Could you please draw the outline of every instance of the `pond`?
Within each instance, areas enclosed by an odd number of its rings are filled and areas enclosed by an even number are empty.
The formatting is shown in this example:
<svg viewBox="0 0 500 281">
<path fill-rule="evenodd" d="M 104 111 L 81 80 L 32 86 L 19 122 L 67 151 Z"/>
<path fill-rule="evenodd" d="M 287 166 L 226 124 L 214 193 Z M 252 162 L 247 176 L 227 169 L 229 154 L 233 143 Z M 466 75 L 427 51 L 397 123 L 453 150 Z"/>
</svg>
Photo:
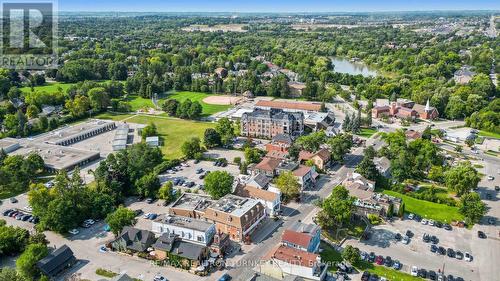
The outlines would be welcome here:
<svg viewBox="0 0 500 281">
<path fill-rule="evenodd" d="M 365 77 L 368 77 L 373 76 L 371 77 L 377 76 L 377 74 L 376 70 L 360 62 L 353 62 L 350 60 L 346 58 L 338 57 L 331 57 L 331 61 L 334 66 L 334 71 L 340 73 L 345 73 L 353 75 L 357 75 L 360 74 Z"/>
</svg>

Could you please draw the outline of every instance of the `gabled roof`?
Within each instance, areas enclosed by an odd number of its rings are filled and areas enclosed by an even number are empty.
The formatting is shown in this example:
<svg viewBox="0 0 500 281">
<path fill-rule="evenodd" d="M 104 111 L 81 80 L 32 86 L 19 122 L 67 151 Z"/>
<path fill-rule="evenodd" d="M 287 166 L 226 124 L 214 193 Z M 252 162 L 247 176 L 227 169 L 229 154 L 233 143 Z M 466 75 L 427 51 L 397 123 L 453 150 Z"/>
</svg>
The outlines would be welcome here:
<svg viewBox="0 0 500 281">
<path fill-rule="evenodd" d="M 286 143 L 287 144 L 291 145 L 293 141 L 290 135 L 288 134 L 277 134 L 272 138 L 272 142 Z"/>
<path fill-rule="evenodd" d="M 264 174 L 262 173 L 258 173 L 258 174 L 251 178 L 247 184 L 258 188 L 265 189 L 271 181 L 271 179 Z"/>
<path fill-rule="evenodd" d="M 128 226 L 123 228 L 121 235 L 116 239 L 123 239 L 127 244 L 127 248 L 138 251 L 145 251 L 153 242 L 154 244 L 155 236 L 151 231 L 129 227 Z"/>
<path fill-rule="evenodd" d="M 323 160 L 324 161 L 326 161 L 330 159 L 330 151 L 328 149 L 324 148 L 321 149 L 317 152 L 316 152 L 314 156 L 316 156 Z"/>
<path fill-rule="evenodd" d="M 273 172 L 279 165 L 281 161 L 278 159 L 268 157 L 264 157 L 261 162 L 256 165 L 255 168 L 261 170 Z"/>
<path fill-rule="evenodd" d="M 314 153 L 304 150 L 301 150 L 298 157 L 299 161 L 306 160 L 307 160 L 311 159 L 314 155 Z"/>
<path fill-rule="evenodd" d="M 282 245 L 271 250 L 265 258 L 273 258 L 290 264 L 302 266 L 312 268 L 316 266 L 319 262 L 319 255 L 312 253 L 296 249 Z"/>
<path fill-rule="evenodd" d="M 206 248 L 205 246 L 200 245 L 192 243 L 178 239 L 175 239 L 171 250 L 170 253 L 174 254 L 181 257 L 186 258 L 190 260 L 198 260 L 201 255 Z"/>
<path fill-rule="evenodd" d="M 53 271 L 64 263 L 73 258 L 74 256 L 72 251 L 67 245 L 63 245 L 39 261 L 37 263 L 38 268 L 46 275 L 50 276 Z"/>
<path fill-rule="evenodd" d="M 282 239 L 283 242 L 288 242 L 292 244 L 298 245 L 304 248 L 308 248 L 309 244 L 316 234 L 320 230 L 318 226 L 310 224 L 305 224 L 300 222 L 296 222 L 283 232 Z"/>
<path fill-rule="evenodd" d="M 311 171 L 311 167 L 306 166 L 304 165 L 300 165 L 299 168 L 293 171 L 293 174 L 298 177 L 302 177 Z"/>
<path fill-rule="evenodd" d="M 270 191 L 251 186 L 247 185 L 243 186 L 244 185 L 241 185 L 236 188 L 235 194 L 242 197 L 247 197 L 257 199 L 261 199 L 265 201 L 271 202 L 275 200 L 280 197 L 280 194 Z"/>
</svg>

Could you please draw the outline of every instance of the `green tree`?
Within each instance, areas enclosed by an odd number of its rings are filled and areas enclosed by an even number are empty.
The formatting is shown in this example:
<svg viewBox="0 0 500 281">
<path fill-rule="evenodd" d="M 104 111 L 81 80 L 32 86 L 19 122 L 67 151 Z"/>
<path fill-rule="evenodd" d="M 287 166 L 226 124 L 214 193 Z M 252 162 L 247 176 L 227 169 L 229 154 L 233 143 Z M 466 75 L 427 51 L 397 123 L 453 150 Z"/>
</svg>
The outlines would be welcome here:
<svg viewBox="0 0 500 281">
<path fill-rule="evenodd" d="M 17 271 L 13 268 L 7 267 L 3 267 L 5 268 L 0 269 L 0 281 L 27 281 L 31 280 L 24 277 L 17 273 Z"/>
<path fill-rule="evenodd" d="M 186 158 L 191 159 L 196 158 L 202 153 L 202 149 L 200 143 L 201 143 L 199 138 L 195 137 L 194 137 L 189 140 L 186 141 L 182 144 L 181 149 L 182 153 L 184 154 Z"/>
<path fill-rule="evenodd" d="M 166 203 L 168 203 L 172 202 L 175 198 L 173 186 L 173 184 L 171 181 L 167 181 L 158 191 L 158 198 L 165 200 Z"/>
<path fill-rule="evenodd" d="M 205 177 L 204 182 L 205 186 L 205 190 L 212 198 L 217 199 L 221 198 L 223 196 L 232 192 L 232 187 L 234 179 L 232 175 L 225 171 L 215 171 L 210 173 Z"/>
<path fill-rule="evenodd" d="M 321 206 L 322 208 L 321 212 L 324 212 L 324 216 L 328 218 L 328 225 L 335 226 L 341 228 L 343 224 L 348 222 L 350 220 L 354 207 L 354 198 L 350 196 L 348 190 L 340 185 L 333 188 L 332 193 L 323 201 Z"/>
<path fill-rule="evenodd" d="M 105 110 L 109 106 L 111 101 L 110 102 L 109 94 L 107 93 L 105 88 L 101 87 L 96 87 L 98 88 L 93 88 L 88 91 L 88 95 L 92 109 L 96 111 L 101 111 Z"/>
<path fill-rule="evenodd" d="M 30 280 L 34 280 L 40 275 L 40 271 L 36 265 L 37 262 L 43 258 L 48 255 L 48 250 L 46 245 L 42 244 L 29 244 L 26 249 L 19 257 L 16 262 L 16 268 L 20 275 Z"/>
<path fill-rule="evenodd" d="M 161 185 L 160 181 L 157 174 L 153 172 L 143 176 L 139 179 L 137 180 L 135 184 L 137 189 L 137 193 L 142 196 L 150 198 L 154 198 L 156 195 Z"/>
<path fill-rule="evenodd" d="M 296 142 L 302 149 L 312 152 L 317 152 L 315 151 L 319 150 L 320 146 L 326 142 L 327 138 L 325 133 L 322 129 L 321 131 L 310 133 L 312 134 L 302 136 L 297 139 Z"/>
<path fill-rule="evenodd" d="M 221 141 L 223 145 L 227 145 L 231 144 L 235 136 L 236 136 L 234 131 L 233 122 L 228 119 L 229 118 L 223 117 L 217 123 L 215 129 L 219 134 L 221 138 Z"/>
<path fill-rule="evenodd" d="M 344 159 L 344 156 L 349 152 L 352 147 L 353 143 L 352 139 L 352 135 L 348 134 L 339 134 L 329 139 L 327 142 L 329 146 L 332 160 L 338 162 L 343 163 Z"/>
<path fill-rule="evenodd" d="M 276 185 L 281 192 L 285 201 L 300 197 L 301 190 L 301 186 L 299 182 L 292 172 L 288 171 L 286 172 L 282 172 L 277 178 L 275 182 Z"/>
<path fill-rule="evenodd" d="M 34 105 L 29 105 L 27 108 L 26 112 L 26 116 L 30 119 L 37 118 L 39 113 L 39 109 Z"/>
<path fill-rule="evenodd" d="M 443 167 L 441 166 L 432 166 L 428 173 L 428 178 L 433 181 L 440 182 L 438 183 L 443 183 L 444 181 L 444 174 Z"/>
<path fill-rule="evenodd" d="M 463 162 L 450 169 L 444 173 L 445 183 L 446 187 L 451 190 L 456 192 L 458 196 L 469 193 L 473 189 L 477 188 L 480 178 L 476 169 L 472 166 L 470 162 Z"/>
<path fill-rule="evenodd" d="M 133 226 L 136 222 L 135 213 L 131 210 L 122 206 L 120 206 L 112 213 L 111 213 L 107 216 L 105 220 L 116 237 L 122 231 L 125 226 Z"/>
<path fill-rule="evenodd" d="M 157 128 L 155 124 L 151 122 L 151 123 L 144 127 L 141 131 L 141 136 L 144 141 L 147 137 L 154 136 L 158 136 L 158 133 Z"/>
<path fill-rule="evenodd" d="M 264 153 L 260 149 L 247 147 L 244 152 L 245 158 L 247 163 L 257 163 L 261 161 Z"/>
<path fill-rule="evenodd" d="M 221 138 L 219 134 L 215 129 L 211 128 L 207 128 L 204 133 L 204 144 L 207 148 L 211 148 L 219 146 L 221 143 Z"/>
<path fill-rule="evenodd" d="M 70 113 L 73 117 L 80 117 L 84 115 L 90 108 L 91 104 L 89 99 L 85 96 L 81 95 L 77 95 L 73 100 L 67 100 L 65 105 L 66 109 L 68 109 Z"/>
<path fill-rule="evenodd" d="M 341 254 L 342 258 L 352 264 L 357 264 L 360 260 L 360 250 L 357 248 L 350 245 L 347 245 L 343 250 Z"/>
<path fill-rule="evenodd" d="M 364 156 L 362 160 L 357 166 L 355 171 L 362 175 L 366 178 L 373 181 L 377 179 L 378 178 L 380 174 L 374 162 L 375 153 L 376 153 L 373 147 L 372 146 L 368 146 L 364 151 Z"/>
<path fill-rule="evenodd" d="M 485 215 L 487 211 L 486 206 L 481 200 L 479 194 L 474 192 L 472 193 L 468 193 L 461 196 L 459 204 L 459 211 L 465 218 L 465 222 L 469 225 L 479 222 L 484 215 Z"/>
<path fill-rule="evenodd" d="M 179 101 L 178 101 L 174 99 L 166 99 L 162 106 L 162 110 L 166 112 L 169 116 L 177 116 L 177 110 L 180 105 Z"/>
</svg>

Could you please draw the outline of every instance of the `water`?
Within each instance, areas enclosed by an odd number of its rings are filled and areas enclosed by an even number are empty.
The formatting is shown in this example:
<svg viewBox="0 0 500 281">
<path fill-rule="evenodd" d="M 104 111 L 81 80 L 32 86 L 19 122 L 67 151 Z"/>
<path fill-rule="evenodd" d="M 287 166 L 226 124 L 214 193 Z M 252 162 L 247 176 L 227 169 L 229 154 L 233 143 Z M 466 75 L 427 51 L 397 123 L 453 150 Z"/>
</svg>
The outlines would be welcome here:
<svg viewBox="0 0 500 281">
<path fill-rule="evenodd" d="M 348 59 L 340 57 L 331 57 L 331 61 L 334 66 L 334 71 L 340 73 L 345 73 L 353 75 L 357 75 L 360 74 L 365 77 L 368 77 L 373 76 L 371 77 L 377 76 L 377 71 L 372 68 L 371 68 L 360 62 L 352 62 Z"/>
</svg>

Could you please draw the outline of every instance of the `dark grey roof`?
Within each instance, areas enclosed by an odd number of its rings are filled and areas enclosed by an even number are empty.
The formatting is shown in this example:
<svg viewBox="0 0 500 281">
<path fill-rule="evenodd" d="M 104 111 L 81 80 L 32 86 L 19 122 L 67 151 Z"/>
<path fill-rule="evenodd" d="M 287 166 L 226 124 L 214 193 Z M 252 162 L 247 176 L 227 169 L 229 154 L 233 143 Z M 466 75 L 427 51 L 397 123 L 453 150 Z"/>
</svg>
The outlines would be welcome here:
<svg viewBox="0 0 500 281">
<path fill-rule="evenodd" d="M 74 259 L 74 256 L 72 251 L 67 245 L 63 245 L 36 263 L 38 267 L 45 275 L 51 276 L 58 267 L 65 263 L 69 260 Z"/>
<path fill-rule="evenodd" d="M 134 279 L 130 277 L 130 276 L 125 273 L 118 275 L 110 279 L 109 281 L 133 281 Z"/>
<path fill-rule="evenodd" d="M 175 239 L 173 246 L 170 252 L 175 255 L 192 260 L 198 260 L 201 255 L 205 249 L 207 247 L 200 245 L 183 241 L 179 239 Z"/>
<path fill-rule="evenodd" d="M 247 112 L 243 113 L 243 116 L 245 116 L 257 118 L 263 118 L 275 120 L 293 120 L 304 119 L 304 114 L 301 112 L 286 112 L 281 109 L 277 109 L 273 108 L 269 110 L 257 108 L 252 112 Z"/>
<path fill-rule="evenodd" d="M 316 231 L 320 231 L 320 227 L 318 225 L 312 224 L 307 224 L 300 222 L 297 221 L 290 225 L 291 226 L 287 229 L 300 233 L 307 233 L 313 236 L 318 232 Z"/>
<path fill-rule="evenodd" d="M 124 227 L 123 231 L 118 239 L 124 239 L 127 244 L 127 248 L 138 251 L 144 251 L 154 242 L 155 236 L 151 231 L 129 227 Z"/>
<path fill-rule="evenodd" d="M 175 236 L 165 233 L 159 237 L 153 246 L 154 249 L 162 250 L 163 251 L 170 252 L 172 248 L 173 244 L 175 240 Z"/>
<path fill-rule="evenodd" d="M 260 187 L 264 188 L 265 187 L 271 182 L 271 179 L 264 174 L 263 173 L 259 173 L 254 177 L 251 179 L 256 182 L 259 186 Z"/>
<path fill-rule="evenodd" d="M 273 142 L 279 142 L 286 143 L 291 145 L 293 141 L 292 140 L 291 136 L 288 134 L 276 134 L 272 139 Z"/>
</svg>

